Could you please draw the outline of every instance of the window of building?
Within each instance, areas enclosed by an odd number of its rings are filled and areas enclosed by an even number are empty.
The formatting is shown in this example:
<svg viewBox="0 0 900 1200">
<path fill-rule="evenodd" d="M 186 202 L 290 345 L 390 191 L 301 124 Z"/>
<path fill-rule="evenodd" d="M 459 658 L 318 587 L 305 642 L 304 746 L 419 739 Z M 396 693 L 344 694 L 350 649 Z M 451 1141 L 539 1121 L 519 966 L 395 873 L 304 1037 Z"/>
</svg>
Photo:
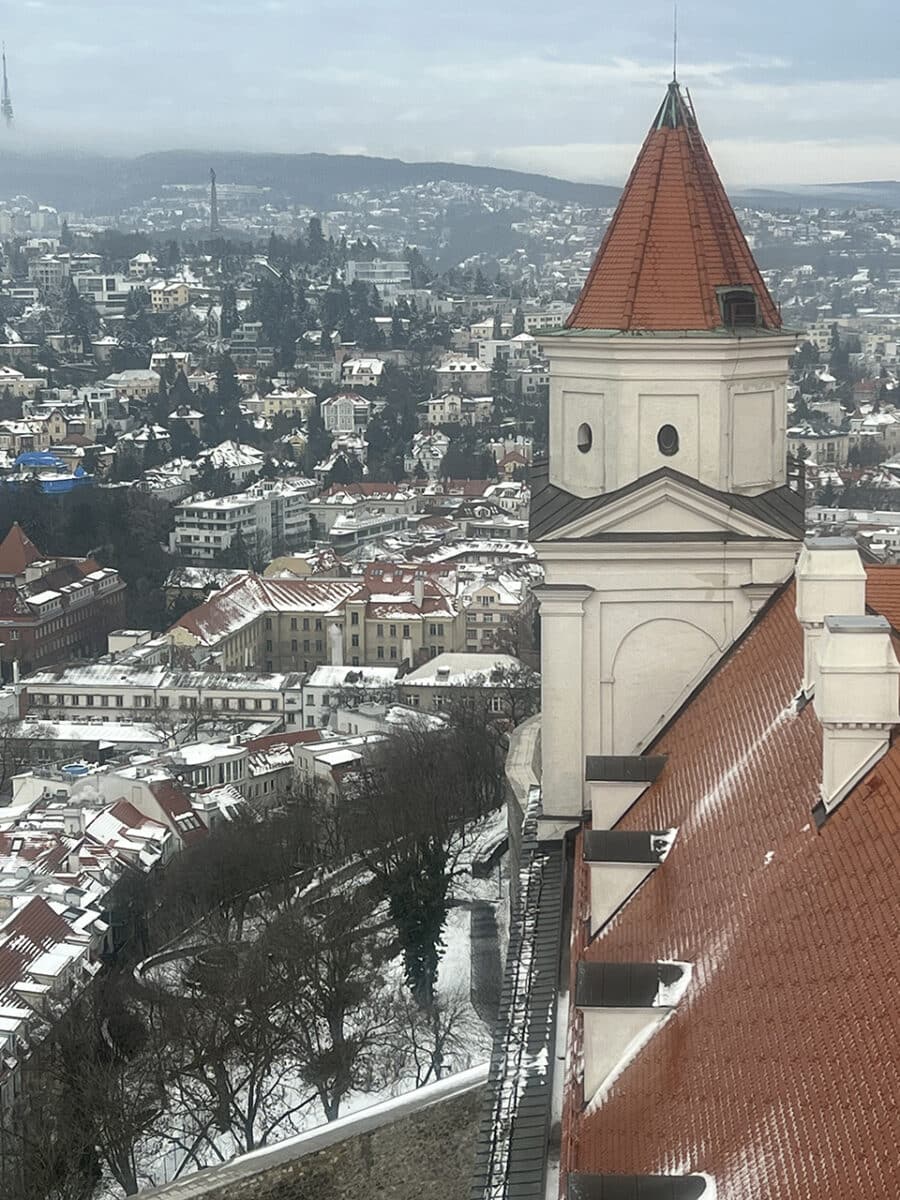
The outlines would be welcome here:
<svg viewBox="0 0 900 1200">
<path fill-rule="evenodd" d="M 303 639 L 303 652 L 310 652 L 310 639 Z"/>
<path fill-rule="evenodd" d="M 265 628 L 267 631 L 272 629 L 272 619 L 267 617 L 265 620 Z"/>
<path fill-rule="evenodd" d="M 297 630 L 298 626 L 298 622 L 297 618 L 290 618 L 290 629 L 293 631 Z"/>
<path fill-rule="evenodd" d="M 397 647 L 392 645 L 390 648 L 390 657 L 393 661 L 397 659 Z"/>
<path fill-rule="evenodd" d="M 759 323 L 759 310 L 756 293 L 751 287 L 718 289 L 718 297 L 723 324 L 728 328 L 743 327 L 756 327 Z"/>
<path fill-rule="evenodd" d="M 316 632 L 323 632 L 323 627 L 322 620 L 316 618 L 314 628 Z"/>
<path fill-rule="evenodd" d="M 245 698 L 238 698 L 237 706 L 239 711 L 246 711 L 247 702 Z"/>
<path fill-rule="evenodd" d="M 403 637 L 406 638 L 410 637 L 410 627 L 408 624 L 403 626 Z"/>
<path fill-rule="evenodd" d="M 592 447 L 593 438 L 591 426 L 586 423 L 582 423 L 577 430 L 577 438 L 576 442 L 578 450 L 582 453 L 588 453 Z"/>
<path fill-rule="evenodd" d="M 376 657 L 379 659 L 384 659 L 384 646 L 379 645 L 376 650 Z"/>
<path fill-rule="evenodd" d="M 359 646 L 359 635 L 353 634 L 351 638 L 351 644 L 354 648 Z"/>
<path fill-rule="evenodd" d="M 302 627 L 304 631 L 309 631 L 310 627 L 310 618 L 303 618 L 303 623 Z"/>
<path fill-rule="evenodd" d="M 351 620 L 350 622 L 353 627 L 359 624 L 359 614 L 356 610 L 351 613 Z"/>
<path fill-rule="evenodd" d="M 298 639 L 291 639 L 291 652 L 296 653 L 298 649 Z"/>
<path fill-rule="evenodd" d="M 266 652 L 271 654 L 273 647 L 272 640 L 267 640 L 265 646 Z"/>
<path fill-rule="evenodd" d="M 679 451 L 679 436 L 676 428 L 670 424 L 665 424 L 660 429 L 657 436 L 657 442 L 660 453 L 668 457 L 674 456 Z"/>
<path fill-rule="evenodd" d="M 381 639 L 384 635 L 384 628 L 383 624 L 377 624 L 376 629 L 376 636 Z"/>
<path fill-rule="evenodd" d="M 323 648 L 323 643 L 322 639 L 317 639 L 315 644 L 316 652 L 322 652 Z"/>
<path fill-rule="evenodd" d="M 118 694 L 115 698 L 115 707 L 124 707 L 124 697 Z"/>
</svg>

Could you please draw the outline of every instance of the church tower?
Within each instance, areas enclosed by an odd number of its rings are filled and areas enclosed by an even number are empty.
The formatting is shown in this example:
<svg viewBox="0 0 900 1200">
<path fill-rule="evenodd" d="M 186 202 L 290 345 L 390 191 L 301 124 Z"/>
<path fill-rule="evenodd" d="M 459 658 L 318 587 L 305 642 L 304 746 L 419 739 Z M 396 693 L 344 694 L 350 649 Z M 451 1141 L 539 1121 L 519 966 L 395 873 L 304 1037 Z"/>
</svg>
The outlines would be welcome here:
<svg viewBox="0 0 900 1200">
<path fill-rule="evenodd" d="M 542 719 L 543 813 L 567 821 L 591 804 L 589 757 L 638 755 L 773 592 L 790 575 L 803 533 L 803 499 L 786 478 L 786 381 L 795 338 L 783 327 L 700 133 L 690 101 L 673 80 L 649 131 L 578 301 L 564 329 L 540 337 L 551 364 L 549 462 L 535 467 L 530 532 L 546 574 L 539 592 L 542 623 L 543 714 Z"/>
</svg>

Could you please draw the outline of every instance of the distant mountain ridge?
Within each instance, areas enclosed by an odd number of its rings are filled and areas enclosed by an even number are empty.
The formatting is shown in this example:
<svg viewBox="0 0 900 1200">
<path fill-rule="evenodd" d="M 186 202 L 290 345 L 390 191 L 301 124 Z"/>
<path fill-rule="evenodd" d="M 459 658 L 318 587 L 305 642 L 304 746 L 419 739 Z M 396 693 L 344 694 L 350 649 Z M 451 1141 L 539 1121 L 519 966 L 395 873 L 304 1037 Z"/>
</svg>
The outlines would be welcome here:
<svg viewBox="0 0 900 1200">
<path fill-rule="evenodd" d="M 319 208 L 330 206 L 338 193 L 369 188 L 390 189 L 436 181 L 447 181 L 512 191 L 529 191 L 561 203 L 574 202 L 596 208 L 615 205 L 622 189 L 613 186 L 575 182 L 549 176 L 494 167 L 441 162 L 413 162 L 360 155 L 302 154 L 178 150 L 149 153 L 132 158 L 62 151 L 32 154 L 6 149 L 0 143 L 0 192 L 6 197 L 22 193 L 60 208 L 95 213 L 116 211 L 158 194 L 164 185 L 177 183 L 206 184 L 211 165 L 217 170 L 219 182 L 268 186 L 289 200 Z M 900 182 L 891 180 L 800 186 L 781 189 L 749 188 L 730 193 L 736 205 L 776 208 L 878 206 L 900 208 Z"/>
</svg>

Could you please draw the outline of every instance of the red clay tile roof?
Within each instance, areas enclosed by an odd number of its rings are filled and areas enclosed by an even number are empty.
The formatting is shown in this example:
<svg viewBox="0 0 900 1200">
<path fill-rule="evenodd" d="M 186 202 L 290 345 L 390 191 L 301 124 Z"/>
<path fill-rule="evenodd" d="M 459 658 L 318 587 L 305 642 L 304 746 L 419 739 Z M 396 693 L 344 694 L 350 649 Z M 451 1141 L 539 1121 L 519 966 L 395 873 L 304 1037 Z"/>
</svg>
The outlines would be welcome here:
<svg viewBox="0 0 900 1200">
<path fill-rule="evenodd" d="M 763 326 L 770 329 L 781 328 L 780 315 L 760 275 L 698 127 L 692 110 L 674 82 L 643 146 L 578 301 L 566 323 L 569 328 L 608 330 L 713 330 L 723 328 L 716 289 L 725 286 L 752 286 Z"/>
<path fill-rule="evenodd" d="M 900 1010 L 897 1005 L 898 867 L 900 863 L 900 741 L 893 747 L 817 833 L 810 814 L 821 778 L 821 734 L 812 704 L 793 714 L 802 672 L 802 634 L 795 618 L 793 585 L 779 595 L 657 741 L 652 752 L 669 755 L 664 771 L 617 827 L 634 830 L 679 828 L 671 855 L 591 943 L 585 943 L 588 867 L 576 867 L 572 960 L 609 961 L 681 960 L 693 963 L 693 979 L 679 1007 L 616 1079 L 595 1112 L 583 1111 L 580 1081 L 567 1087 L 563 1145 L 563 1172 L 669 1173 L 706 1172 L 715 1177 L 719 1200 L 778 1196 L 780 1200 L 843 1200 L 850 1196 L 895 1200 L 900 1194 L 897 1103 L 900 1074 Z M 571 1021 L 569 1058 L 580 1050 L 580 1018 Z"/>
<path fill-rule="evenodd" d="M 72 931 L 64 919 L 56 913 L 43 898 L 36 897 L 26 904 L 0 927 L 0 1001 L 13 994 L 13 987 L 23 979 L 26 966 L 35 960 L 44 952 L 65 941 Z"/>
<path fill-rule="evenodd" d="M 0 545 L 0 576 L 14 576 L 23 572 L 28 565 L 43 558 L 42 554 L 26 535 L 17 522 L 14 523 Z"/>
<path fill-rule="evenodd" d="M 869 606 L 885 617 L 896 631 L 900 631 L 900 571 L 896 567 L 879 564 L 866 564 L 867 580 L 866 595 Z"/>
</svg>

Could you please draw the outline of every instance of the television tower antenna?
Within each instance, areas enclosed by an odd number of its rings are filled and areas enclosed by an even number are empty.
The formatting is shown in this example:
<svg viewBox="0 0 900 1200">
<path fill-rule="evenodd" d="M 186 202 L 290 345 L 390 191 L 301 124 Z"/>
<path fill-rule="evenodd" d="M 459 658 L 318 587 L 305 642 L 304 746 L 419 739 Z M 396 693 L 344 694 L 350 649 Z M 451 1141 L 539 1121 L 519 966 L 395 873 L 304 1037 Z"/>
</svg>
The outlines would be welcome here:
<svg viewBox="0 0 900 1200">
<path fill-rule="evenodd" d="M 210 168 L 210 234 L 216 234 L 220 232 L 220 226 L 219 222 L 216 183 L 216 173 L 214 169 Z"/>
<path fill-rule="evenodd" d="M 5 50 L 5 43 L 3 43 L 2 50 L 2 96 L 0 96 L 0 114 L 3 118 L 7 127 L 11 126 L 13 122 L 13 110 L 9 90 L 7 74 L 7 66 Z"/>
</svg>

